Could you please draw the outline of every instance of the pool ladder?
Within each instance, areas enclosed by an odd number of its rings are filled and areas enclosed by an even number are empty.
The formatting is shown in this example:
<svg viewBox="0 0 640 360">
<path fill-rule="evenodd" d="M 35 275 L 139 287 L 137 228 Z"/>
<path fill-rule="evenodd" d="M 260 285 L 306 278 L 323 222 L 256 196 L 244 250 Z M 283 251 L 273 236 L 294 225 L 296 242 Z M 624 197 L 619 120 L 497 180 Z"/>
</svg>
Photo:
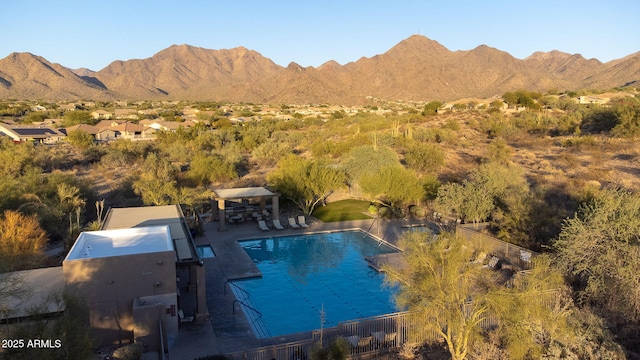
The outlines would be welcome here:
<svg viewBox="0 0 640 360">
<path fill-rule="evenodd" d="M 245 310 L 245 314 L 247 318 L 250 322 L 252 327 L 255 331 L 258 338 L 266 338 L 271 337 L 262 319 L 262 313 L 247 303 L 250 302 L 250 293 L 238 285 L 231 281 L 227 280 L 225 284 L 229 284 L 230 288 L 232 286 L 244 294 L 241 300 L 236 298 L 232 304 L 233 313 L 235 316 L 235 307 L 236 303 L 237 303 L 243 306 Z M 226 294 L 226 285 L 225 287 L 225 296 Z M 233 294 L 237 294 L 235 290 Z"/>
</svg>

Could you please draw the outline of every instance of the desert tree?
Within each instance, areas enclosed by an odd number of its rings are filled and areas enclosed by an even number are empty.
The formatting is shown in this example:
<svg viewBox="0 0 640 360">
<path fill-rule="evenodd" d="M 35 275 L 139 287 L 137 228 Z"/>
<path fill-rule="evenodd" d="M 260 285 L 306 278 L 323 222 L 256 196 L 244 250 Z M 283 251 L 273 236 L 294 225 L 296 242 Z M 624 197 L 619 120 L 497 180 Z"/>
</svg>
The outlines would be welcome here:
<svg viewBox="0 0 640 360">
<path fill-rule="evenodd" d="M 367 173 L 375 173 L 384 167 L 396 165 L 400 164 L 398 157 L 394 150 L 386 146 L 381 146 L 363 145 L 352 148 L 343 158 L 341 165 L 349 177 L 352 183 L 358 183 L 361 177 Z"/>
<path fill-rule="evenodd" d="M 559 260 L 568 275 L 572 276 L 578 293 L 578 299 L 582 305 L 588 305 L 612 324 L 618 336 L 628 344 L 638 344 L 637 330 L 640 322 L 640 260 L 640 195 L 619 189 L 602 190 L 590 201 L 582 205 L 573 217 L 567 219 L 563 222 L 560 234 L 554 244 Z"/>
<path fill-rule="evenodd" d="M 481 332 L 480 324 L 488 317 L 489 305 L 486 294 L 494 285 L 491 272 L 482 270 L 471 262 L 474 250 L 470 247 L 466 247 L 461 239 L 451 235 L 441 236 L 438 241 L 428 242 L 424 234 L 416 233 L 408 233 L 400 240 L 399 245 L 403 249 L 407 265 L 404 270 L 388 267 L 384 269 L 386 282 L 400 287 L 396 300 L 398 307 L 408 309 L 413 312 L 422 320 L 417 323 L 429 332 L 435 332 L 446 344 L 453 360 L 464 359 Z M 471 296 L 474 303 L 468 302 Z"/>
<path fill-rule="evenodd" d="M 528 184 L 521 168 L 513 165 L 508 166 L 493 162 L 489 162 L 478 167 L 470 174 L 469 179 L 465 179 L 460 183 L 450 183 L 439 187 L 436 202 L 437 207 L 444 212 L 455 214 L 461 218 L 476 223 L 483 221 L 489 218 L 497 207 L 506 205 L 505 199 L 517 198 L 526 195 L 529 191 Z"/>
<path fill-rule="evenodd" d="M 425 192 L 423 184 L 417 176 L 414 171 L 407 169 L 400 165 L 383 166 L 378 172 L 368 172 L 363 175 L 360 180 L 360 184 L 363 192 L 369 196 L 372 201 L 389 208 L 393 211 L 401 211 L 403 206 L 407 206 L 413 203 L 418 203 L 423 199 Z"/>
<path fill-rule="evenodd" d="M 73 125 L 82 124 L 88 124 L 92 125 L 96 123 L 96 121 L 91 115 L 89 111 L 83 110 L 75 110 L 66 112 L 65 113 L 62 119 L 63 125 L 64 127 L 68 127 Z"/>
<path fill-rule="evenodd" d="M 436 171 L 445 164 L 445 159 L 444 152 L 438 144 L 426 143 L 420 143 L 416 142 L 408 148 L 405 154 L 405 161 L 409 167 L 418 171 Z"/>
<path fill-rule="evenodd" d="M 132 184 L 135 193 L 142 197 L 143 203 L 149 205 L 166 205 L 171 203 L 171 197 L 176 191 L 176 177 L 177 169 L 165 158 L 159 157 L 154 153 L 150 153 L 145 160 L 142 169 L 141 173 L 138 178 Z"/>
<path fill-rule="evenodd" d="M 489 161 L 492 161 L 500 164 L 507 165 L 509 162 L 513 153 L 512 148 L 508 145 L 504 139 L 498 137 L 498 138 L 493 139 L 489 145 L 488 153 L 488 157 Z"/>
<path fill-rule="evenodd" d="M 233 163 L 228 161 L 220 156 L 215 154 L 197 154 L 192 159 L 189 170 L 185 176 L 199 185 L 209 185 L 216 182 L 232 180 L 238 177 L 237 172 Z"/>
<path fill-rule="evenodd" d="M 0 271 L 11 271 L 31 268 L 40 265 L 44 259 L 44 248 L 48 239 L 46 233 L 42 229 L 36 216 L 34 215 L 28 216 L 16 211 L 6 210 L 0 220 Z"/>
<path fill-rule="evenodd" d="M 71 145 L 78 148 L 82 150 L 86 150 L 90 148 L 94 143 L 94 139 L 92 135 L 84 131 L 80 130 L 73 130 L 68 132 L 66 139 Z"/>
<path fill-rule="evenodd" d="M 267 176 L 268 184 L 281 193 L 296 204 L 306 215 L 310 215 L 318 204 L 324 202 L 331 193 L 346 186 L 346 177 L 343 171 L 333 166 L 314 160 L 304 159 L 292 154 L 282 158 L 278 163 L 278 168 Z"/>
<path fill-rule="evenodd" d="M 432 241 L 424 233 L 406 233 L 400 240 L 399 244 L 403 251 L 407 266 L 399 267 L 385 266 L 385 283 L 400 286 L 395 300 L 400 308 L 406 308 L 418 318 L 414 334 L 409 335 L 419 342 L 427 342 L 428 338 L 417 338 L 418 334 L 432 333 L 446 344 L 452 359 L 465 359 L 476 345 L 487 342 L 487 328 L 482 324 L 492 323 L 513 359 L 544 353 L 547 339 L 565 340 L 571 329 L 566 323 L 570 313 L 562 301 L 558 307 L 550 305 L 555 301 L 554 291 L 562 286 L 562 276 L 549 268 L 549 258 L 541 258 L 534 270 L 505 282 L 501 273 L 482 265 L 481 259 L 482 249 L 455 234 L 444 233 Z"/>
<path fill-rule="evenodd" d="M 425 105 L 423 111 L 423 115 L 434 115 L 438 112 L 436 111 L 444 104 L 440 101 L 434 100 L 435 101 L 431 101 Z"/>
</svg>

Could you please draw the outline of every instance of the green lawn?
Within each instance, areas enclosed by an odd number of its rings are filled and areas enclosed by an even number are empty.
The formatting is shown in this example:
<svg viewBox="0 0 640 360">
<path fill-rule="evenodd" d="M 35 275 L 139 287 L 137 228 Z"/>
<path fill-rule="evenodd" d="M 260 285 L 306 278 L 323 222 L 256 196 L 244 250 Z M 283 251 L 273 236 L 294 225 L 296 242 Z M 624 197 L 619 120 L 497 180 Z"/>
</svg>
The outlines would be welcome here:
<svg viewBox="0 0 640 360">
<path fill-rule="evenodd" d="M 316 218 L 324 222 L 332 222 L 356 220 L 372 219 L 370 216 L 366 215 L 370 202 L 358 200 L 342 200 L 327 204 L 326 206 L 317 206 L 312 215 Z"/>
</svg>

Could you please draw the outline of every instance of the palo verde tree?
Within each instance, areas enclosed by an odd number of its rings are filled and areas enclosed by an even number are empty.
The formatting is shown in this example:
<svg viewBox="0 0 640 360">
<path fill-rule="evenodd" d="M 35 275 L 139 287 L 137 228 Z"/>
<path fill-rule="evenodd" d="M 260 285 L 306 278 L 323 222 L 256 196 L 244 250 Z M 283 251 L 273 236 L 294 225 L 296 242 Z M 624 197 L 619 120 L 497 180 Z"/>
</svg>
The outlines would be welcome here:
<svg viewBox="0 0 640 360">
<path fill-rule="evenodd" d="M 364 174 L 360 180 L 360 184 L 364 193 L 368 194 L 371 200 L 389 208 L 396 212 L 401 210 L 403 206 L 408 206 L 412 202 L 416 203 L 421 201 L 424 196 L 425 191 L 422 183 L 415 173 L 411 170 L 405 168 L 401 165 L 384 166 L 377 172 L 373 173 L 369 172 Z"/>
<path fill-rule="evenodd" d="M 554 244 L 559 260 L 568 274 L 573 277 L 580 303 L 589 307 L 609 322 L 619 339 L 628 346 L 634 346 L 637 352 L 639 343 L 638 332 L 640 325 L 640 252 L 640 195 L 617 189 L 601 191 L 589 202 L 581 206 L 575 216 L 564 221 L 560 235 Z"/>
<path fill-rule="evenodd" d="M 461 218 L 476 223 L 486 220 L 498 206 L 506 206 L 516 198 L 528 194 L 529 188 L 521 168 L 512 165 L 508 166 L 491 161 L 480 166 L 471 173 L 469 179 L 465 179 L 460 183 L 452 183 L 441 186 L 438 191 L 437 206 L 444 212 L 455 214 Z"/>
<path fill-rule="evenodd" d="M 267 182 L 276 190 L 295 203 L 306 215 L 310 215 L 318 204 L 325 201 L 328 196 L 334 191 L 346 187 L 346 176 L 344 172 L 334 167 L 315 160 L 304 159 L 292 154 L 282 158 L 278 163 L 278 168 L 267 176 Z"/>
<path fill-rule="evenodd" d="M 349 177 L 352 183 L 358 183 L 363 175 L 369 173 L 377 173 L 383 168 L 389 166 L 400 165 L 397 155 L 394 150 L 386 146 L 380 146 L 362 145 L 351 149 L 341 162 L 343 168 Z"/>
<path fill-rule="evenodd" d="M 415 323 L 417 331 L 409 336 L 419 343 L 429 340 L 418 335 L 431 333 L 446 343 L 452 359 L 461 360 L 468 356 L 474 347 L 486 341 L 486 330 L 482 324 L 489 320 L 497 326 L 498 333 L 512 358 L 522 358 L 543 354 L 549 338 L 564 342 L 571 330 L 566 321 L 569 314 L 564 306 L 549 306 L 543 299 L 553 299 L 553 290 L 562 286 L 562 276 L 548 268 L 549 259 L 540 258 L 540 267 L 529 272 L 523 277 L 515 277 L 511 287 L 504 286 L 500 273 L 482 265 L 479 259 L 482 251 L 467 240 L 450 233 L 441 234 L 438 239 L 429 241 L 423 233 L 406 233 L 398 243 L 403 248 L 407 266 L 402 268 L 384 267 L 386 282 L 400 287 L 396 300 L 399 307 L 407 309 L 420 319 Z"/>
<path fill-rule="evenodd" d="M 462 239 L 449 234 L 441 236 L 437 241 L 427 242 L 424 235 L 419 233 L 406 233 L 398 243 L 404 252 L 407 265 L 404 270 L 388 267 L 384 269 L 386 283 L 400 285 L 400 289 L 396 297 L 396 303 L 401 308 L 407 308 L 423 320 L 417 323 L 427 332 L 435 332 L 446 344 L 453 359 L 458 360 L 466 357 L 475 341 L 479 338 L 481 331 L 480 324 L 487 318 L 489 309 L 488 293 L 495 288 L 493 273 L 471 262 L 474 257 L 474 250 L 464 244 Z M 469 298 L 473 298 L 473 303 L 468 302 Z"/>
<path fill-rule="evenodd" d="M 166 205 L 172 203 L 172 197 L 176 192 L 176 177 L 177 169 L 165 158 L 158 157 L 155 153 L 150 153 L 145 160 L 143 166 L 142 171 L 138 179 L 133 182 L 133 188 L 136 194 L 141 196 L 145 205 Z"/>
</svg>

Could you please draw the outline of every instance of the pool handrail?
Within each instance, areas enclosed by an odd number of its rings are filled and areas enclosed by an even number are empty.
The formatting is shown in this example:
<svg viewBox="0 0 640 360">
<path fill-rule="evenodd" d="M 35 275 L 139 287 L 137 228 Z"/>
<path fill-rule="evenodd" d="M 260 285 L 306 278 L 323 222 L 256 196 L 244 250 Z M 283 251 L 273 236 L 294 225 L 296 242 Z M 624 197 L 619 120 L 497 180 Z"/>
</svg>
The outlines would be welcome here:
<svg viewBox="0 0 640 360">
<path fill-rule="evenodd" d="M 268 330 L 263 323 L 259 321 L 262 317 L 262 313 L 256 309 L 242 301 L 236 299 L 232 304 L 233 315 L 235 315 L 235 304 L 238 303 L 255 313 L 258 317 L 252 317 L 247 314 L 247 320 L 250 320 L 251 323 L 256 332 L 257 337 L 264 338 L 270 337 Z M 262 324 L 262 326 L 258 325 Z"/>
</svg>

